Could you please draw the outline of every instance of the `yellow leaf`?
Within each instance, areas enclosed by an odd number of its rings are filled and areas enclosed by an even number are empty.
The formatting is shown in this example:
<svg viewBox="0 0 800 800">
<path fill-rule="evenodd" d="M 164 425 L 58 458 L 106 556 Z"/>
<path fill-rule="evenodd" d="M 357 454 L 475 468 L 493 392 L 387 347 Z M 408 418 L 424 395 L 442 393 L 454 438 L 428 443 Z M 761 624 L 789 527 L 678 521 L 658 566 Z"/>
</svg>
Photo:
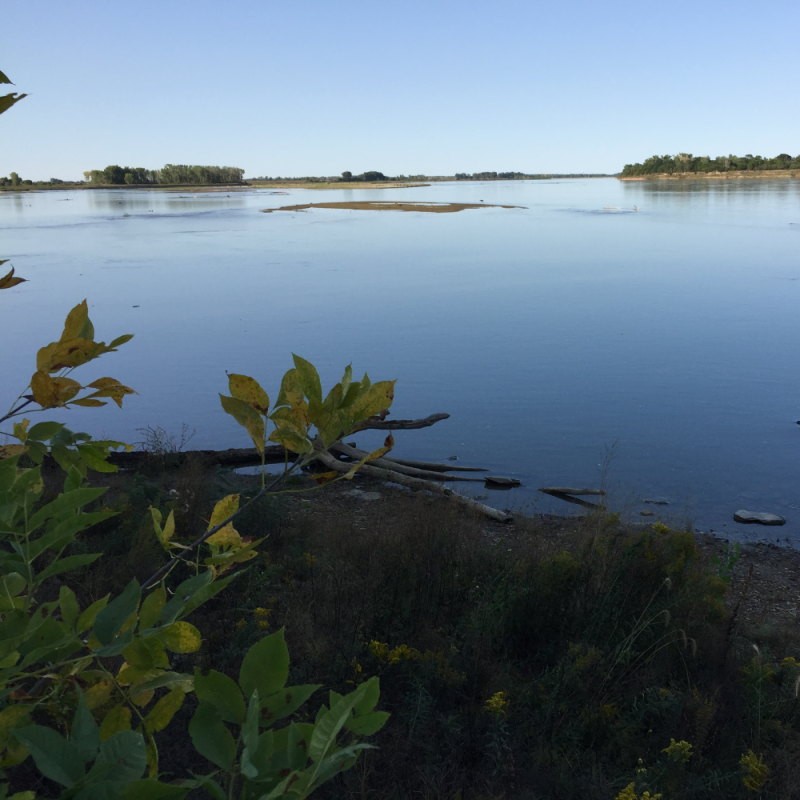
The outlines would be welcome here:
<svg viewBox="0 0 800 800">
<path fill-rule="evenodd" d="M 302 454 L 312 451 L 312 443 L 304 436 L 291 429 L 281 427 L 274 430 L 268 439 L 282 445 L 288 450 L 292 452 Z"/>
<path fill-rule="evenodd" d="M 78 338 L 93 339 L 94 335 L 93 327 L 88 316 L 88 308 L 87 301 L 85 300 L 72 309 L 67 316 L 60 342 L 64 342 Z"/>
<path fill-rule="evenodd" d="M 85 691 L 84 696 L 89 710 L 92 710 L 105 704 L 110 698 L 114 688 L 112 681 L 106 680 L 97 683 Z"/>
<path fill-rule="evenodd" d="M 231 524 L 228 524 L 206 540 L 206 544 L 218 547 L 239 547 L 242 543 L 241 537 Z"/>
<path fill-rule="evenodd" d="M 394 396 L 394 388 L 396 381 L 382 381 L 371 385 L 363 395 L 356 399 L 351 408 L 352 419 L 357 422 L 378 414 L 391 406 Z"/>
<path fill-rule="evenodd" d="M 100 728 L 100 735 L 101 741 L 105 741 L 118 732 L 131 729 L 131 710 L 124 705 L 120 704 L 111 709 L 102 722 Z"/>
<path fill-rule="evenodd" d="M 207 530 L 210 530 L 223 522 L 234 513 L 238 510 L 240 497 L 239 494 L 231 494 L 221 499 L 215 506 Z"/>
<path fill-rule="evenodd" d="M 174 715 L 180 708 L 184 702 L 185 692 L 179 688 L 176 688 L 160 699 L 150 711 L 144 721 L 146 730 L 151 734 L 163 730 L 169 723 Z"/>
<path fill-rule="evenodd" d="M 33 374 L 30 383 L 32 392 L 35 402 L 44 408 L 52 407 L 58 403 L 58 387 L 49 375 L 47 371 L 40 370 Z"/>
<path fill-rule="evenodd" d="M 239 399 L 219 394 L 220 400 L 225 412 L 233 416 L 236 421 L 246 429 L 259 453 L 263 453 L 265 429 L 264 420 L 250 405 Z"/>
<path fill-rule="evenodd" d="M 14 277 L 14 267 L 12 270 L 0 279 L 0 290 L 7 289 L 26 281 L 26 279 Z"/>
<path fill-rule="evenodd" d="M 358 462 L 344 475 L 345 479 L 350 480 L 354 477 L 359 468 L 365 464 L 380 458 L 391 450 L 394 445 L 393 435 L 390 433 L 385 440 L 384 446 L 373 451 Z"/>
<path fill-rule="evenodd" d="M 313 478 L 318 484 L 323 485 L 338 477 L 339 473 L 335 471 L 329 471 L 331 472 L 318 473 L 314 473 L 312 476 Z"/>
<path fill-rule="evenodd" d="M 96 343 L 90 339 L 75 338 L 69 340 L 52 343 L 40 349 L 37 354 L 37 370 L 49 372 L 55 372 L 63 368 L 70 368 L 78 366 L 102 353 L 102 344 Z"/>
<path fill-rule="evenodd" d="M 117 682 L 123 686 L 128 686 L 150 680 L 161 675 L 163 671 L 159 669 L 154 669 L 150 667 L 142 667 L 129 664 L 130 663 L 124 662 L 117 676 Z"/>
<path fill-rule="evenodd" d="M 134 390 L 122 384 L 114 378 L 106 377 L 97 380 L 89 384 L 87 388 L 93 388 L 98 390 L 84 398 L 87 400 L 103 397 L 110 397 L 121 409 L 123 397 L 130 394 L 137 394 Z"/>
<path fill-rule="evenodd" d="M 70 378 L 64 377 L 56 377 L 51 380 L 56 387 L 58 402 L 62 405 L 69 401 L 78 394 L 79 391 L 83 388 L 80 383 Z"/>
<path fill-rule="evenodd" d="M 166 603 L 166 592 L 163 582 L 148 595 L 142 604 L 140 615 L 139 627 L 140 631 L 155 626 L 160 616 L 161 611 Z"/>
<path fill-rule="evenodd" d="M 20 422 L 13 423 L 13 436 L 23 443 L 27 440 L 27 430 L 30 422 L 26 417 Z"/>
<path fill-rule="evenodd" d="M 246 403 L 259 413 L 263 415 L 267 415 L 269 407 L 269 397 L 255 379 L 241 374 L 229 374 L 229 389 L 233 397 Z"/>
<path fill-rule="evenodd" d="M 166 648 L 172 652 L 183 654 L 195 652 L 201 647 L 201 635 L 197 628 L 185 621 L 179 621 L 165 628 L 159 633 L 159 637 Z"/>
<path fill-rule="evenodd" d="M 6 445 L 0 446 L 0 459 L 2 459 L 20 455 L 28 451 L 29 448 L 24 445 L 20 444 L 18 445 Z"/>
<path fill-rule="evenodd" d="M 97 400 L 89 398 L 81 398 L 70 402 L 70 405 L 74 405 L 86 407 L 101 407 L 107 405 L 107 403 Z"/>
</svg>

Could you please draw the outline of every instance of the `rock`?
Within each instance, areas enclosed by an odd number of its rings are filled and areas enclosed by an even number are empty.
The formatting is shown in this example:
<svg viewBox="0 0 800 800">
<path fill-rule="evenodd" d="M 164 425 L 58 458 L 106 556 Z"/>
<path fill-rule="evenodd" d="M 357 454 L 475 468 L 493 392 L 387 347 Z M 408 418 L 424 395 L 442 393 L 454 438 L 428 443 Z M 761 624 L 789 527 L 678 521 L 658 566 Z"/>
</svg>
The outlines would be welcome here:
<svg viewBox="0 0 800 800">
<path fill-rule="evenodd" d="M 648 517 L 655 516 L 655 512 L 651 510 L 642 510 L 644 511 L 640 511 L 640 515 L 646 517 Z"/>
<path fill-rule="evenodd" d="M 493 484 L 506 487 L 514 487 L 521 486 L 521 482 L 516 479 L 494 476 L 486 476 L 484 479 L 487 484 Z"/>
<path fill-rule="evenodd" d="M 654 498 L 650 499 L 645 499 L 642 501 L 646 504 L 663 505 L 669 505 L 668 501 L 662 498 Z"/>
<path fill-rule="evenodd" d="M 778 515 L 767 513 L 752 512 L 745 510 L 739 510 L 734 515 L 734 521 L 744 524 L 758 524 L 772 526 L 781 526 L 786 523 L 786 519 Z"/>
</svg>

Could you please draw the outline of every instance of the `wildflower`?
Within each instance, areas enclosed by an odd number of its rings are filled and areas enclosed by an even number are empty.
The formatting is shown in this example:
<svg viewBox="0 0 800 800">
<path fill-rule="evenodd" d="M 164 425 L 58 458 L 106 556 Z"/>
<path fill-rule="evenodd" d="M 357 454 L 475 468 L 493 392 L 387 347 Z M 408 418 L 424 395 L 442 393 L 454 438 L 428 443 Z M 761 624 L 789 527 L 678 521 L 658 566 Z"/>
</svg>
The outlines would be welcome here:
<svg viewBox="0 0 800 800">
<path fill-rule="evenodd" d="M 390 664 L 396 664 L 403 660 L 418 660 L 421 655 L 416 649 L 407 647 L 409 645 L 402 644 L 392 650 L 388 655 L 388 660 Z"/>
<path fill-rule="evenodd" d="M 268 619 L 271 613 L 272 613 L 272 609 L 268 609 L 261 607 L 257 607 L 254 612 L 255 616 L 262 619 Z"/>
<path fill-rule="evenodd" d="M 788 656 L 782 660 L 782 666 L 787 667 L 799 667 L 800 663 L 794 657 Z"/>
<path fill-rule="evenodd" d="M 649 791 L 645 791 L 640 797 L 636 792 L 635 787 L 635 783 L 631 783 L 623 789 L 615 799 L 616 800 L 661 800 L 662 794 L 651 795 Z"/>
<path fill-rule="evenodd" d="M 309 552 L 304 552 L 303 555 L 306 564 L 309 568 L 313 567 L 316 560 L 314 556 Z"/>
<path fill-rule="evenodd" d="M 502 717 L 506 714 L 510 701 L 504 691 L 499 691 L 490 697 L 486 702 L 483 709 L 496 717 Z"/>
<path fill-rule="evenodd" d="M 761 756 L 756 756 L 751 749 L 746 754 L 742 754 L 739 764 L 747 770 L 747 774 L 743 776 L 742 782 L 745 788 L 755 791 L 759 791 L 767 781 L 769 772 L 768 767 L 764 764 Z"/>
<path fill-rule="evenodd" d="M 259 628 L 264 629 L 268 629 L 269 627 L 269 622 L 263 619 L 258 621 L 258 624 Z"/>
<path fill-rule="evenodd" d="M 236 623 L 236 628 L 240 629 L 244 628 L 247 624 L 245 619 L 243 618 Z"/>
<path fill-rule="evenodd" d="M 692 745 L 684 740 L 676 742 L 672 737 L 668 746 L 661 751 L 665 753 L 671 758 L 681 762 L 682 763 L 686 763 L 693 754 L 692 751 Z"/>
<path fill-rule="evenodd" d="M 671 690 L 667 688 L 660 688 L 659 691 L 659 696 L 663 699 L 669 698 L 672 694 Z"/>
<path fill-rule="evenodd" d="M 368 647 L 371 654 L 380 661 L 384 661 L 388 660 L 389 654 L 389 648 L 388 644 L 380 642 L 376 640 L 371 640 Z"/>
</svg>

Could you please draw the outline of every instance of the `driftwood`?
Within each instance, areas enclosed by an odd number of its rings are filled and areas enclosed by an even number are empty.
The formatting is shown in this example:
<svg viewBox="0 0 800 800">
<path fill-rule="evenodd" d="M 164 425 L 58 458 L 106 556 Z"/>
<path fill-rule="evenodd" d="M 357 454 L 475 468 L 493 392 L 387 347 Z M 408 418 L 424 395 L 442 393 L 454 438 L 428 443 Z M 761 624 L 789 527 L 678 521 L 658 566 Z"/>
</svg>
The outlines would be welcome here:
<svg viewBox="0 0 800 800">
<path fill-rule="evenodd" d="M 364 464 L 359 470 L 359 473 L 393 482 L 415 490 L 421 490 L 433 492 L 452 498 L 457 502 L 500 522 L 508 522 L 512 519 L 510 515 L 454 492 L 450 489 L 432 481 L 413 477 L 388 469 L 383 469 Z M 350 467 L 329 453 L 320 452 L 317 457 L 319 461 L 332 470 L 342 473 L 349 471 Z"/>
<path fill-rule="evenodd" d="M 563 500 L 566 502 L 597 510 L 601 510 L 605 508 L 605 506 L 601 504 L 590 503 L 578 497 L 551 489 L 546 492 L 551 496 Z"/>
<path fill-rule="evenodd" d="M 418 468 L 388 457 L 383 457 L 370 462 L 370 466 L 381 467 L 413 477 L 443 481 L 460 481 L 483 482 L 484 478 L 468 478 L 460 476 L 446 475 L 443 470 L 433 470 Z M 331 450 L 345 455 L 354 460 L 360 460 L 367 456 L 368 452 L 344 443 L 339 443 L 332 446 Z M 435 465 L 437 466 L 446 468 L 445 465 Z"/>
<path fill-rule="evenodd" d="M 574 496 L 588 495 L 603 496 L 607 493 L 603 490 L 582 488 L 556 487 L 545 487 L 538 490 L 544 493 L 561 495 L 564 494 Z"/>
</svg>

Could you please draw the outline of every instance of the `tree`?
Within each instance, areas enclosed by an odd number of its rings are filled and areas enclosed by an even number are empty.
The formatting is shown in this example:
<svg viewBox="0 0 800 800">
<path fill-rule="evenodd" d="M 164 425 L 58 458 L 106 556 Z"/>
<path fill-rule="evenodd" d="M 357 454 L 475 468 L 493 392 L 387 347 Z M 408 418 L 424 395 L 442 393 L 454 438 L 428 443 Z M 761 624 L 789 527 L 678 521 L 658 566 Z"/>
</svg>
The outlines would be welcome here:
<svg viewBox="0 0 800 800">
<path fill-rule="evenodd" d="M 348 171 L 344 171 L 342 174 L 342 181 L 346 182 L 350 182 L 352 179 L 352 172 Z"/>
<path fill-rule="evenodd" d="M 10 175 L 11 185 L 14 187 L 18 186 L 21 182 L 19 176 L 16 172 L 11 172 Z"/>
</svg>

